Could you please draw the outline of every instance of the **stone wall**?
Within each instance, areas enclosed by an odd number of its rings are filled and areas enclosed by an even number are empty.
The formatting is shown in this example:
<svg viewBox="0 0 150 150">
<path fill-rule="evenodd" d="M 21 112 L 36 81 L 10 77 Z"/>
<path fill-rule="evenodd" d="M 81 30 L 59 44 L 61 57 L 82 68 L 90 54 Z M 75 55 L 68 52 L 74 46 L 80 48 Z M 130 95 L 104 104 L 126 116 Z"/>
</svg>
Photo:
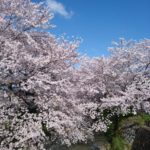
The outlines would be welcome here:
<svg viewBox="0 0 150 150">
<path fill-rule="evenodd" d="M 132 150 L 150 150 L 150 127 L 142 127 L 138 129 L 135 139 L 132 146 Z"/>
</svg>

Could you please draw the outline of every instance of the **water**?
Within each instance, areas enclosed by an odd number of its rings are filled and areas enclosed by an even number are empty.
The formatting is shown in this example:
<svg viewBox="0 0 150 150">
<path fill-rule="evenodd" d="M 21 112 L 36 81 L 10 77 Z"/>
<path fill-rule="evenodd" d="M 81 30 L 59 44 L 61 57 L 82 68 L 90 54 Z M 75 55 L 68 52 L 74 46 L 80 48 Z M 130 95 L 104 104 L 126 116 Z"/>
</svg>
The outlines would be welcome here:
<svg viewBox="0 0 150 150">
<path fill-rule="evenodd" d="M 60 147 L 56 145 L 55 144 L 52 148 L 51 146 L 51 150 L 109 150 L 110 146 L 106 139 L 106 137 L 102 135 L 97 135 L 99 136 L 95 136 L 95 138 L 93 142 L 90 142 L 86 144 L 77 144 L 72 146 L 68 148 L 62 146 Z"/>
<path fill-rule="evenodd" d="M 101 135 L 97 136 L 96 136 L 94 141 L 90 143 L 86 144 L 78 144 L 73 146 L 68 149 L 69 150 L 109 150 L 109 144 L 106 139 L 105 136 Z"/>
</svg>

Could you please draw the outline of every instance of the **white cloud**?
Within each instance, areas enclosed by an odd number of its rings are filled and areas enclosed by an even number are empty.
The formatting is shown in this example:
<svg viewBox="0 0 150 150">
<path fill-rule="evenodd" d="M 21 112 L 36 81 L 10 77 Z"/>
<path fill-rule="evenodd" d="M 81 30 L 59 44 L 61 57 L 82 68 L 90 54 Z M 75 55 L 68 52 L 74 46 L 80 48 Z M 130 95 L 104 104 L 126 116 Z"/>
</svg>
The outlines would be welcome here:
<svg viewBox="0 0 150 150">
<path fill-rule="evenodd" d="M 47 0 L 47 3 L 49 7 L 54 14 L 56 14 L 56 13 L 61 15 L 66 18 L 70 18 L 73 14 L 73 12 L 70 12 L 66 10 L 65 6 L 61 3 L 55 0 Z"/>
</svg>

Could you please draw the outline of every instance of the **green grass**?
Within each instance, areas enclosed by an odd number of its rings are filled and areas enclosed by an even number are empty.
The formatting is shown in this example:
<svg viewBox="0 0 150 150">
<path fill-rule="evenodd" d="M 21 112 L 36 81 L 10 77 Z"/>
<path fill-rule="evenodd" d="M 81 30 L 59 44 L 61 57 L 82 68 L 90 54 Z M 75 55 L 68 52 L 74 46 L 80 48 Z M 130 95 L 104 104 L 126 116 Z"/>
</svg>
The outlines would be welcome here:
<svg viewBox="0 0 150 150">
<path fill-rule="evenodd" d="M 126 142 L 120 135 L 115 135 L 117 136 L 113 137 L 111 146 L 111 150 L 130 150 L 130 147 Z"/>
</svg>

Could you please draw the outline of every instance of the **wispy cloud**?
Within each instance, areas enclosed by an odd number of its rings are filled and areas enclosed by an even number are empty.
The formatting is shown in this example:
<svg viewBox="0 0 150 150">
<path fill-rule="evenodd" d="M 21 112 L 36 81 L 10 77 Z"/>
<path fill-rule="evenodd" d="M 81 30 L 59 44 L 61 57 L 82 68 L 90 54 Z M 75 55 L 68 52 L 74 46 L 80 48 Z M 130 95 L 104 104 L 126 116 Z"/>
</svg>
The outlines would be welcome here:
<svg viewBox="0 0 150 150">
<path fill-rule="evenodd" d="M 47 3 L 49 7 L 54 14 L 59 14 L 64 17 L 67 18 L 72 18 L 70 17 L 74 14 L 73 13 L 71 10 L 70 12 L 66 10 L 65 6 L 61 3 L 55 0 L 47 0 Z"/>
</svg>

